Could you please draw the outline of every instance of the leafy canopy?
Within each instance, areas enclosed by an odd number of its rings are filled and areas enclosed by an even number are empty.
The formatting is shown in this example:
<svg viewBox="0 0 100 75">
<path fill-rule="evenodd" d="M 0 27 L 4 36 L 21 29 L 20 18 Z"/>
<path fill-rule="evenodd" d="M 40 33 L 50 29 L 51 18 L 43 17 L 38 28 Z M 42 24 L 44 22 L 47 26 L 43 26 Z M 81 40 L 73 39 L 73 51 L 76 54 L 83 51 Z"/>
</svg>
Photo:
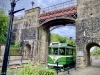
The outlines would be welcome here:
<svg viewBox="0 0 100 75">
<path fill-rule="evenodd" d="M 100 56 L 100 49 L 96 49 L 92 51 L 91 54 L 93 56 Z"/>
<path fill-rule="evenodd" d="M 8 24 L 9 17 L 5 14 L 5 12 L 1 7 L 0 10 L 0 44 L 5 44 L 6 40 L 6 36 L 7 32 Z"/>
<path fill-rule="evenodd" d="M 66 37 L 58 35 L 59 34 L 53 34 L 52 32 L 50 39 L 51 42 L 55 42 L 66 43 L 73 45 L 75 45 L 75 40 L 74 39 L 70 39 Z"/>
</svg>

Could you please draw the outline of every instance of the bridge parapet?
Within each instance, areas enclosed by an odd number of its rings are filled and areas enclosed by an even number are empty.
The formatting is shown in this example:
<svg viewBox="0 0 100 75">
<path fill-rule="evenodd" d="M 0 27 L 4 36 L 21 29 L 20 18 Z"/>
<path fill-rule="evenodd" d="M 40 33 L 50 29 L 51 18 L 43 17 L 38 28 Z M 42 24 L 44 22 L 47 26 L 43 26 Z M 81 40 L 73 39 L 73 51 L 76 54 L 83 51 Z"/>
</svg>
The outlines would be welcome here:
<svg viewBox="0 0 100 75">
<path fill-rule="evenodd" d="M 51 12 L 40 14 L 39 18 L 37 19 L 42 20 L 47 19 L 59 16 L 65 15 L 76 14 L 77 12 L 77 6 L 72 6 L 72 7 L 60 9 L 61 10 L 56 10 Z"/>
<path fill-rule="evenodd" d="M 71 7 L 74 6 L 78 5 L 77 4 L 77 0 L 71 0 L 69 1 L 68 1 L 58 4 L 51 6 L 41 9 L 40 14 L 42 14 L 50 12 L 57 10 L 58 10 Z"/>
</svg>

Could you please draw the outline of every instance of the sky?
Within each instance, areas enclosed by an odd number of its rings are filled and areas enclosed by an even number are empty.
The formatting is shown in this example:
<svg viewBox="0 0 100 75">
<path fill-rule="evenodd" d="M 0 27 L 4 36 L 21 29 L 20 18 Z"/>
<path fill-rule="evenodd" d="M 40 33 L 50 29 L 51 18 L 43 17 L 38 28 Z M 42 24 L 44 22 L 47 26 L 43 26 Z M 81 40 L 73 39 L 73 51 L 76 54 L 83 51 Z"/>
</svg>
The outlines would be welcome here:
<svg viewBox="0 0 100 75">
<path fill-rule="evenodd" d="M 15 0 L 18 1 L 16 3 L 15 10 L 19 10 L 20 9 L 25 8 L 25 10 L 31 9 L 32 7 L 31 1 L 32 3 L 34 1 L 35 5 L 34 3 L 34 7 L 40 7 L 41 9 L 47 7 L 61 3 L 68 1 L 69 1 L 71 0 L 18 0 L 20 1 Z M 60 27 L 51 31 L 51 33 L 60 34 L 58 35 L 69 37 L 73 37 L 75 40 L 76 36 L 76 27 L 74 26 L 62 26 L 64 27 Z M 11 1 L 9 0 L 0 0 L 0 8 L 4 8 L 4 9 L 6 12 L 7 14 L 9 9 L 10 10 L 11 7 L 10 6 Z M 23 11 L 16 13 L 15 15 L 19 16 L 17 15 L 23 15 L 24 13 L 24 11 Z"/>
<path fill-rule="evenodd" d="M 71 38 L 76 39 L 76 27 L 74 25 L 68 26 L 70 25 L 66 26 L 68 25 L 64 26 L 58 28 L 51 31 L 51 33 L 58 34 L 62 36 L 69 37 L 67 38 L 73 37 Z"/>
</svg>

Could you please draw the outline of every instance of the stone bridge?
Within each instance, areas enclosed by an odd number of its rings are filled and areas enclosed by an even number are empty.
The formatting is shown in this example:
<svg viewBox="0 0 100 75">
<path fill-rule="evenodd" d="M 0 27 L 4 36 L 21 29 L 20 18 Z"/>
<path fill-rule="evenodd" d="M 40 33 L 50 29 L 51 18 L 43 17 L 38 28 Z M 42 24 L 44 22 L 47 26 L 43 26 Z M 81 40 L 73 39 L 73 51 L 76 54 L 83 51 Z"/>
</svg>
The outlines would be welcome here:
<svg viewBox="0 0 100 75">
<path fill-rule="evenodd" d="M 90 65 L 90 48 L 94 46 L 96 46 L 100 47 L 99 43 L 100 39 L 99 33 L 100 33 L 100 14 L 99 15 L 100 11 L 99 9 L 100 7 L 100 1 L 98 0 L 76 0 L 72 0 L 67 2 L 66 2 L 56 5 L 46 8 L 46 10 L 43 9 L 42 12 L 41 12 L 39 7 L 33 8 L 25 11 L 24 17 L 23 17 L 20 19 L 14 21 L 13 33 L 14 35 L 12 40 L 14 40 L 18 42 L 23 42 L 22 48 L 23 52 L 22 57 L 23 55 L 23 59 L 30 59 L 36 62 L 41 63 L 47 63 L 47 59 L 48 51 L 47 53 L 48 46 L 50 42 L 50 27 L 56 26 L 63 25 L 73 24 L 76 28 L 76 51 L 77 53 L 76 58 L 77 66 L 80 67 L 86 67 Z M 62 7 L 59 5 L 63 5 L 63 7 L 59 9 L 56 7 Z M 54 9 L 52 8 L 56 8 L 56 10 L 51 10 L 49 9 Z M 70 4 L 70 6 L 65 6 L 68 4 Z M 28 53 L 27 51 L 28 49 Z M 47 10 L 48 9 L 50 10 Z"/>
</svg>

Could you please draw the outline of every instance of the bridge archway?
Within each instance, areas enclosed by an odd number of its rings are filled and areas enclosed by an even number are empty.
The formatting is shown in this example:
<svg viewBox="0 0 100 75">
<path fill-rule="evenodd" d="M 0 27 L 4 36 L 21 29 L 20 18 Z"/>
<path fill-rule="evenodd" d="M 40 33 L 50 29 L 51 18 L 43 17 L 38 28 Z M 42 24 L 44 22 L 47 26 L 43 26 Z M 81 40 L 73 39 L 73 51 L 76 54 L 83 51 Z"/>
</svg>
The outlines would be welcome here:
<svg viewBox="0 0 100 75">
<path fill-rule="evenodd" d="M 65 26 L 67 24 L 75 24 L 75 19 L 69 18 L 55 18 L 57 19 L 53 19 L 45 21 L 42 23 L 41 23 L 40 27 L 41 25 L 44 29 L 52 27 L 52 26 L 63 25 Z"/>
<path fill-rule="evenodd" d="M 90 49 L 94 46 L 100 47 L 100 45 L 99 44 L 95 42 L 90 42 L 92 43 L 88 43 L 86 47 L 86 53 L 87 53 L 86 57 L 87 55 L 86 60 L 87 60 L 86 64 L 87 66 L 91 65 L 91 60 L 90 55 L 91 57 L 90 53 Z"/>
<path fill-rule="evenodd" d="M 67 18 L 58 18 L 60 19 L 56 18 L 54 19 L 53 19 L 46 21 L 42 23 L 41 24 L 39 30 L 39 38 L 40 42 L 39 47 L 42 49 L 39 49 L 40 54 L 39 52 L 40 56 L 39 59 L 40 57 L 40 62 L 47 62 L 48 50 L 48 46 L 50 43 L 50 27 L 62 25 L 65 26 L 65 25 L 68 26 L 66 25 L 71 24 L 72 27 L 72 23 L 74 27 L 75 25 L 75 19 Z M 43 55 L 44 55 L 44 56 L 43 57 Z M 41 61 L 41 59 L 42 59 L 42 60 Z"/>
<path fill-rule="evenodd" d="M 29 59 L 30 57 L 31 45 L 27 44 L 24 46 L 24 59 Z"/>
</svg>

